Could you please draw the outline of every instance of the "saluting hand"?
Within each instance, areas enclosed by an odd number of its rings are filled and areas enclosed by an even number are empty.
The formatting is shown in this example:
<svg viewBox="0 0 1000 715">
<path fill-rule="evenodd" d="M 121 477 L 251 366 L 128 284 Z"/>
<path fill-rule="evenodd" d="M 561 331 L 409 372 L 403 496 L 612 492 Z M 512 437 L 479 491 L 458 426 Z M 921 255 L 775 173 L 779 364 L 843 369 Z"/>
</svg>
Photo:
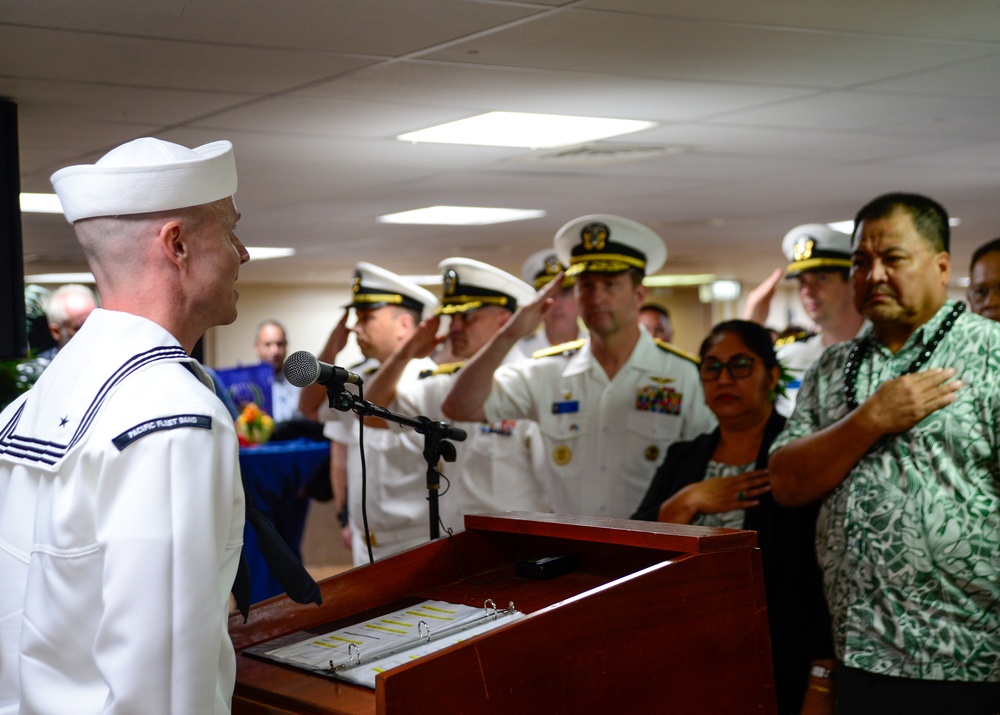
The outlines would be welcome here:
<svg viewBox="0 0 1000 715">
<path fill-rule="evenodd" d="M 440 344 L 447 339 L 446 335 L 438 337 L 437 333 L 440 326 L 440 316 L 433 316 L 421 322 L 413 333 L 405 342 L 405 347 L 407 354 L 410 359 L 427 357 L 433 354 Z"/>
<path fill-rule="evenodd" d="M 349 316 L 349 309 L 347 309 L 329 335 L 326 345 L 323 351 L 323 355 L 322 359 L 330 362 L 334 362 L 337 355 L 345 348 L 351 331 L 347 327 L 347 323 Z"/>
<path fill-rule="evenodd" d="M 541 290 L 537 292 L 532 300 L 519 306 L 505 328 L 507 332 L 512 334 L 518 339 L 532 334 L 537 329 L 545 314 L 554 302 L 554 297 L 562 288 L 563 273 L 560 273 Z"/>
</svg>

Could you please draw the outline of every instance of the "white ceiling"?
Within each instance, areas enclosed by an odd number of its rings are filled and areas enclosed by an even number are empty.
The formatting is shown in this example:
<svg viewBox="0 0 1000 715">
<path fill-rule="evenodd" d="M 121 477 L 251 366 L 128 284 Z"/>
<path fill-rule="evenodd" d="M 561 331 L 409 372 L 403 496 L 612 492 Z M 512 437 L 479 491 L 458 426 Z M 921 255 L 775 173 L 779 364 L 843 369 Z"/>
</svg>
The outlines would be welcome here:
<svg viewBox="0 0 1000 715">
<path fill-rule="evenodd" d="M 476 0 L 0 0 L 0 94 L 18 103 L 22 191 L 46 192 L 50 173 L 69 164 L 94 161 L 114 145 L 150 134 L 191 146 L 225 137 L 235 144 L 239 176 L 240 237 L 249 245 L 295 247 L 296 257 L 250 263 L 240 274 L 245 282 L 344 282 L 359 259 L 403 273 L 435 273 L 438 260 L 456 254 L 490 262 L 519 275 L 524 257 L 547 245 L 562 223 L 582 214 L 608 212 L 636 219 L 659 231 L 669 246 L 666 273 L 712 272 L 753 284 L 782 262 L 779 240 L 795 224 L 849 219 L 866 200 L 891 189 L 927 193 L 962 220 L 952 234 L 957 276 L 965 275 L 971 250 L 1000 233 L 1000 5 L 994 0 L 837 0 L 760 0 L 753 2 L 706 0 L 535 0 L 528 2 Z M 403 143 L 395 135 L 491 110 L 502 110 L 646 119 L 659 122 L 653 129 L 594 144 L 587 161 L 516 149 Z M 484 227 L 426 227 L 377 224 L 380 214 L 440 204 L 544 209 L 544 218 Z M 86 269 L 69 227 L 59 215 L 23 215 L 26 273 Z"/>
</svg>

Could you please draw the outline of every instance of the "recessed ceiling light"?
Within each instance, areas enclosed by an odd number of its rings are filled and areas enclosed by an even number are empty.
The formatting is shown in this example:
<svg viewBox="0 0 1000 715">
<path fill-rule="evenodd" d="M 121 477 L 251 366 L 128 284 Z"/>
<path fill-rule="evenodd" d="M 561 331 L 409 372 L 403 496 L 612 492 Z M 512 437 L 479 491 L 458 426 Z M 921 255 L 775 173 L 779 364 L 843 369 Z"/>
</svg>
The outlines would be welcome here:
<svg viewBox="0 0 1000 715">
<path fill-rule="evenodd" d="M 46 213 L 63 214 L 63 209 L 61 203 L 57 195 L 53 193 L 23 193 L 19 194 L 20 210 L 27 213 Z"/>
<path fill-rule="evenodd" d="M 529 148 L 550 148 L 571 145 L 631 133 L 656 126 L 656 122 L 633 120 L 496 111 L 396 136 L 401 141 L 442 143 Z"/>
<path fill-rule="evenodd" d="M 381 223 L 405 224 L 452 225 L 482 225 L 508 222 L 543 217 L 546 213 L 542 210 L 531 210 L 498 208 L 449 206 L 433 206 L 423 208 L 379 216 L 376 220 Z"/>
<path fill-rule="evenodd" d="M 295 249 L 291 248 L 263 247 L 246 247 L 251 260 L 263 260 L 290 256 L 296 253 Z"/>
</svg>

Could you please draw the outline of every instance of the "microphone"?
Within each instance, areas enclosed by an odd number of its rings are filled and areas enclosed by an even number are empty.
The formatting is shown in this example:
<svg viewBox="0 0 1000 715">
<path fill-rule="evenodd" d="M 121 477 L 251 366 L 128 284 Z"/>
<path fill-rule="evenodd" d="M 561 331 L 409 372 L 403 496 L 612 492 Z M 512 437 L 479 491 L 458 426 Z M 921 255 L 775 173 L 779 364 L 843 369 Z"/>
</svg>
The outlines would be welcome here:
<svg viewBox="0 0 1000 715">
<path fill-rule="evenodd" d="M 288 382 L 294 386 L 302 388 L 317 383 L 324 385 L 335 383 L 343 385 L 347 383 L 362 385 L 364 380 L 357 374 L 341 367 L 320 362 L 315 356 L 306 351 L 298 351 L 289 356 L 283 366 L 283 373 Z"/>
</svg>

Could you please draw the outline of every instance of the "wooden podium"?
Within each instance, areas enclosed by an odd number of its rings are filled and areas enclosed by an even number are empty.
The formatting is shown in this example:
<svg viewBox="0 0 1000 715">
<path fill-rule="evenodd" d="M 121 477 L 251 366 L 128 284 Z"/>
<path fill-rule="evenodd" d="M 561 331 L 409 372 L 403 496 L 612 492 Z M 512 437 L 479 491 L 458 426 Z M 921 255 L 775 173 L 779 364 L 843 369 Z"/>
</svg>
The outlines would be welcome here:
<svg viewBox="0 0 1000 715">
<path fill-rule="evenodd" d="M 228 624 L 237 653 L 237 680 L 232 712 L 238 715 L 305 713 L 373 713 L 392 715 L 420 713 L 555 713 L 638 712 L 719 715 L 776 713 L 761 560 L 753 532 L 613 519 L 510 513 L 466 516 L 466 531 L 322 581 L 323 606 L 300 605 L 280 596 L 254 606 L 247 623 L 234 611 Z M 526 617 L 379 675 L 374 690 L 313 674 L 242 652 L 245 648 L 301 630 L 322 634 L 390 611 L 414 600 L 434 599 L 480 607 L 489 598 L 502 608 L 511 601 Z M 524 579 L 514 574 L 517 561 L 564 554 L 577 558 L 576 571 L 548 579 Z"/>
</svg>

